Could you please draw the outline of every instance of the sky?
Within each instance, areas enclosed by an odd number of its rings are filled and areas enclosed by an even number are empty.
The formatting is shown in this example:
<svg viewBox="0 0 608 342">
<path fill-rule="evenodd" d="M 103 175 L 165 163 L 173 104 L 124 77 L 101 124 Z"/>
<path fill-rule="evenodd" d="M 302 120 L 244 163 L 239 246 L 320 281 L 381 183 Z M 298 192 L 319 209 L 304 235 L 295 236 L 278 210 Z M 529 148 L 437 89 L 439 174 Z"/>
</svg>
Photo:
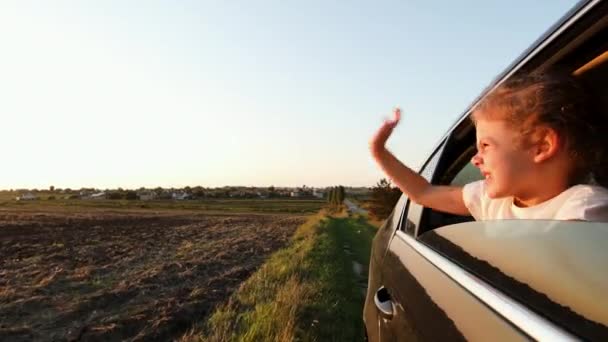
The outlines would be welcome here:
<svg viewBox="0 0 608 342">
<path fill-rule="evenodd" d="M 0 91 L 1 145 L 0 189 L 64 187 L 128 188 L 238 185 L 243 186 L 373 186 L 383 175 L 369 154 L 368 141 L 396 104 L 403 109 L 403 119 L 386 145 L 406 164 L 413 168 L 419 168 L 438 141 L 482 90 L 535 40 L 577 2 L 570 0 L 514 1 L 261 1 L 55 1 L 1 0 L 0 7 Z"/>
</svg>

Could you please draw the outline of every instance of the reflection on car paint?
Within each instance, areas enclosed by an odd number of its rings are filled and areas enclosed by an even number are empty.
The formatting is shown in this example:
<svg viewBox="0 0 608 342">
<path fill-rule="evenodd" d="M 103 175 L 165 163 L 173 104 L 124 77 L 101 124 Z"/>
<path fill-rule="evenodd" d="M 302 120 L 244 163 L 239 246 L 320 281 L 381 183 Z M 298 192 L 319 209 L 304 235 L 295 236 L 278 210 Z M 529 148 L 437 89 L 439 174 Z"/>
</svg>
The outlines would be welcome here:
<svg viewBox="0 0 608 342">
<path fill-rule="evenodd" d="M 417 320 L 408 317 L 407 324 L 414 326 L 418 330 L 446 330 L 446 333 L 454 333 L 450 329 L 455 329 L 465 340 L 484 341 L 510 341 L 529 340 L 528 336 L 513 327 L 499 315 L 451 279 L 411 246 L 411 242 L 417 243 L 406 235 L 402 233 L 398 233 L 396 238 L 391 242 L 390 253 L 391 257 L 387 257 L 387 265 L 393 275 L 390 283 L 386 285 L 395 292 L 395 301 L 403 304 L 405 310 L 412 316 L 420 316 Z M 425 340 L 453 340 L 445 336 L 438 336 L 439 332 L 432 331 L 422 335 Z M 422 296 L 430 302 L 422 302 L 415 300 L 417 296 Z M 412 286 L 405 285 L 415 281 L 417 292 L 412 291 Z M 402 272 L 407 272 L 407 276 L 401 276 Z"/>
<path fill-rule="evenodd" d="M 421 235 L 421 241 L 509 296 L 579 336 L 593 340 L 608 339 L 608 320 L 606 290 L 602 284 L 608 283 L 605 264 L 608 259 L 608 249 L 601 247 L 608 239 L 608 225 L 599 223 L 544 221 L 504 221 L 477 222 L 447 226 Z"/>
<path fill-rule="evenodd" d="M 398 256 L 391 251 L 385 258 L 385 263 L 391 271 L 390 273 L 394 276 L 398 275 L 398 279 L 387 280 L 387 283 L 396 284 L 400 285 L 399 290 L 390 292 L 394 302 L 399 303 L 397 315 L 402 316 L 398 328 L 399 332 L 397 334 L 402 337 L 415 335 L 416 340 L 431 341 L 464 341 L 466 340 L 462 334 L 456 327 L 454 323 L 438 305 L 431 298 L 425 289 L 409 271 L 400 260 Z M 391 277 L 388 274 L 384 277 Z"/>
</svg>

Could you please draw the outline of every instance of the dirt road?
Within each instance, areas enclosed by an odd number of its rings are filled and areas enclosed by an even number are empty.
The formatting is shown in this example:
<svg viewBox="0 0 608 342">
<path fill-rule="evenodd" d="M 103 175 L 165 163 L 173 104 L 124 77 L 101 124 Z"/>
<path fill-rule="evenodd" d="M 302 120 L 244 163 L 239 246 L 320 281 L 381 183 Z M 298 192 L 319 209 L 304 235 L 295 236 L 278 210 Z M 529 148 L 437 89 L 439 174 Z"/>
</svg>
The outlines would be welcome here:
<svg viewBox="0 0 608 342">
<path fill-rule="evenodd" d="M 347 199 L 344 199 L 344 203 L 347 207 L 350 213 L 357 214 L 366 214 L 367 212 L 366 210 L 362 209 L 355 204 L 351 201 Z"/>
</svg>

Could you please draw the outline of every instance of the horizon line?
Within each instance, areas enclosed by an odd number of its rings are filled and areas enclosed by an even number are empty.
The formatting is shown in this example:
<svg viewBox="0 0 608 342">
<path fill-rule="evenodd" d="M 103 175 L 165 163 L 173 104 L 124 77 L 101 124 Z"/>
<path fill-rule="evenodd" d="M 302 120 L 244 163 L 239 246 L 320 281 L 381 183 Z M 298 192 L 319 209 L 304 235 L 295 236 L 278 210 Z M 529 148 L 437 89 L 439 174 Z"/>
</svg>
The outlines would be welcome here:
<svg viewBox="0 0 608 342">
<path fill-rule="evenodd" d="M 68 189 L 71 190 L 91 189 L 100 190 L 116 190 L 120 189 L 125 190 L 135 190 L 144 189 L 153 190 L 158 188 L 165 189 L 172 189 L 199 188 L 209 189 L 232 188 L 268 188 L 272 187 L 277 188 L 303 188 L 305 187 L 311 189 L 328 188 L 336 186 L 342 186 L 346 188 L 369 188 L 374 186 L 372 185 L 353 185 L 335 184 L 337 185 L 319 186 L 313 186 L 303 185 L 295 186 L 273 185 L 264 186 L 254 185 L 233 185 L 211 186 L 205 186 L 199 185 L 178 187 L 180 186 L 158 186 L 150 187 L 146 186 L 134 187 L 89 187 L 85 186 L 79 187 L 54 187 L 53 191 L 59 191 Z M 45 188 L 35 187 L 30 188 L 24 187 L 0 188 L 0 191 L 6 191 L 10 192 L 21 191 L 51 191 L 50 186 Z"/>
</svg>

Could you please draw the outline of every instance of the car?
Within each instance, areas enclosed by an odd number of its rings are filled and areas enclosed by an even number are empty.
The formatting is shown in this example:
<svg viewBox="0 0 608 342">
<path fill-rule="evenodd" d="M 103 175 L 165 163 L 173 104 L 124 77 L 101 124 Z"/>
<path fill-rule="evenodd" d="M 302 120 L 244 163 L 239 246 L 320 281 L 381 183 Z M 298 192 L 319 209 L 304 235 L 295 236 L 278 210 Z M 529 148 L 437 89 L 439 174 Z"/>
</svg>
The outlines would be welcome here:
<svg viewBox="0 0 608 342">
<path fill-rule="evenodd" d="M 418 205 L 402 195 L 390 215 L 374 236 L 369 268 L 368 286 L 363 313 L 366 337 L 370 341 L 477 341 L 530 340 L 553 341 L 576 340 L 608 340 L 608 224 L 577 221 L 515 220 L 476 221 L 472 218 L 443 213 Z M 608 1 L 592 0 L 579 2 L 492 82 L 461 116 L 436 145 L 418 173 L 433 184 L 462 185 L 483 177 L 469 161 L 475 153 L 475 128 L 469 117 L 471 110 L 488 92 L 515 75 L 557 67 L 570 71 L 596 92 L 603 110 L 608 112 Z"/>
</svg>

